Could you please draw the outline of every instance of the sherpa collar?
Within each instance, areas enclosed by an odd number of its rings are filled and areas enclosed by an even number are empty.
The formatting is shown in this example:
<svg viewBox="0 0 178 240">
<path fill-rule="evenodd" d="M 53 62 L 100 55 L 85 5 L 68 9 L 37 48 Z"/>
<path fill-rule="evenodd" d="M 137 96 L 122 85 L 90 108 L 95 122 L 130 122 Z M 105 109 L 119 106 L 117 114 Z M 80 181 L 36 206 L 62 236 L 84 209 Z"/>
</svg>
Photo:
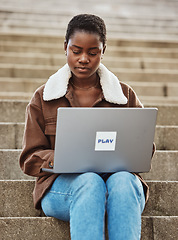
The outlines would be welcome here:
<svg viewBox="0 0 178 240">
<path fill-rule="evenodd" d="M 100 82 L 102 89 L 104 97 L 106 100 L 112 103 L 119 104 L 126 104 L 128 100 L 127 99 L 123 93 L 121 86 L 117 77 L 111 72 L 102 64 L 101 63 L 97 71 L 100 78 Z M 46 101 L 57 99 L 64 96 L 66 94 L 68 87 L 69 79 L 70 79 L 72 75 L 69 67 L 67 63 L 65 65 L 49 78 L 45 85 L 44 91 L 43 94 L 43 100 Z"/>
</svg>

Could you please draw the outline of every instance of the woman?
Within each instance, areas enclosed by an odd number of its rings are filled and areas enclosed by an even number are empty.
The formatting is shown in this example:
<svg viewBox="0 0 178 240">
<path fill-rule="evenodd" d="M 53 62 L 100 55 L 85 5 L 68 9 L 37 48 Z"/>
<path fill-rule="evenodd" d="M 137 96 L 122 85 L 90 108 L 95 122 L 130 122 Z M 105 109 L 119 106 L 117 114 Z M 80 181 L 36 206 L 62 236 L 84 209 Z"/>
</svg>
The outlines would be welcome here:
<svg viewBox="0 0 178 240">
<path fill-rule="evenodd" d="M 37 209 L 41 208 L 47 216 L 51 216 L 66 221 L 70 221 L 70 232 L 72 240 L 104 239 L 105 233 L 105 213 L 107 213 L 107 223 L 109 238 L 114 240 L 119 239 L 136 240 L 140 239 L 141 233 L 141 215 L 148 197 L 148 186 L 141 177 L 133 173 L 125 172 L 119 172 L 111 174 L 99 174 L 90 172 L 81 174 L 51 174 L 42 171 L 42 168 L 49 168 L 53 167 L 55 137 L 57 110 L 58 107 L 143 107 L 134 91 L 128 85 L 119 82 L 115 75 L 108 70 L 101 62 L 102 57 L 106 49 L 106 28 L 103 20 L 96 15 L 82 14 L 74 17 L 68 24 L 64 46 L 67 60 L 67 64 L 50 77 L 46 84 L 37 89 L 27 107 L 25 131 L 24 135 L 22 152 L 20 158 L 20 165 L 25 174 L 37 177 L 35 188 L 33 194 L 34 204 Z"/>
</svg>

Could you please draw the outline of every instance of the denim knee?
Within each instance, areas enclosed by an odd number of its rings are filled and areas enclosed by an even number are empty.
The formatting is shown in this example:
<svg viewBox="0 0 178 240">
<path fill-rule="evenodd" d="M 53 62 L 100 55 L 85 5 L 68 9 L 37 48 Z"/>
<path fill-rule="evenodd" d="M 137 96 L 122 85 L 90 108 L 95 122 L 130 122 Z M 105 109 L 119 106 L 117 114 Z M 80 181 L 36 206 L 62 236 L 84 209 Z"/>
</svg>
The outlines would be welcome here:
<svg viewBox="0 0 178 240">
<path fill-rule="evenodd" d="M 138 177 L 130 172 L 122 171 L 114 174 L 109 177 L 106 183 L 108 192 L 108 195 L 117 195 L 117 198 L 119 195 L 119 199 L 125 201 L 126 198 L 127 200 L 128 201 L 133 201 L 134 199 L 140 203 L 142 197 L 142 201 L 146 199 L 145 198 L 142 184 Z"/>
<path fill-rule="evenodd" d="M 133 174 L 129 172 L 125 171 L 120 171 L 122 172 L 118 172 L 111 175 L 108 179 L 106 183 L 107 183 L 107 187 L 108 185 L 112 185 L 111 186 L 114 190 L 118 189 L 121 191 L 125 189 L 125 187 L 129 187 L 135 184 L 137 184 L 141 186 L 142 186 L 142 185 L 139 179 Z M 119 188 L 118 187 L 119 185 Z"/>
<path fill-rule="evenodd" d="M 95 194 L 99 194 L 104 193 L 105 195 L 106 191 L 106 188 L 104 180 L 97 174 L 92 172 L 87 172 L 89 173 L 84 173 L 79 175 L 76 181 L 74 184 L 73 190 L 76 191 L 79 189 L 82 189 L 83 191 L 90 192 L 95 192 Z"/>
</svg>

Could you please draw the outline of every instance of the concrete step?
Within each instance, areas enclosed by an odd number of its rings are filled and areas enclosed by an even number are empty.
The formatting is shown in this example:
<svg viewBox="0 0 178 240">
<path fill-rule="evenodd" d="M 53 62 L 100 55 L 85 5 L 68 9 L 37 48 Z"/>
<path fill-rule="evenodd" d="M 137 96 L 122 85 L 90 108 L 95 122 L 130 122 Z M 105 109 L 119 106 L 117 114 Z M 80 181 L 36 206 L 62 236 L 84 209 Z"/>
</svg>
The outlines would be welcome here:
<svg viewBox="0 0 178 240">
<path fill-rule="evenodd" d="M 24 122 L 25 120 L 25 110 L 28 103 L 28 101 L 18 100 L 0 100 L 0 122 Z M 148 107 L 157 107 L 158 109 L 157 125 L 178 125 L 178 103 L 177 105 L 169 104 L 146 104 L 143 106 Z"/>
<path fill-rule="evenodd" d="M 25 78 L 7 78 L 9 77 L 2 78 L 0 76 L 0 87 L 1 91 L 3 90 L 5 92 L 15 92 L 28 93 L 26 92 L 32 93 L 39 87 L 47 81 L 46 77 L 45 79 L 35 78 L 37 79 Z"/>
<path fill-rule="evenodd" d="M 174 82 L 175 83 L 166 82 L 168 83 L 164 82 L 128 82 L 126 81 L 127 85 L 128 84 L 134 89 L 138 96 L 166 96 L 164 97 L 178 96 L 178 83 Z M 1 79 L 0 81 L 0 86 L 1 84 Z"/>
<path fill-rule="evenodd" d="M 62 26 L 65 27 L 67 22 L 71 19 L 71 16 L 62 14 L 54 14 L 46 13 L 44 19 L 44 14 L 27 13 L 19 12 L 13 12 L 13 14 L 9 14 L 8 12 L 3 12 L 3 15 L 1 12 L 0 19 L 5 22 L 2 23 L 6 24 L 15 22 L 19 23 L 24 21 L 27 24 L 34 25 L 37 23 L 41 25 L 45 25 L 47 24 L 51 26 L 56 25 L 58 26 L 58 28 Z M 178 27 L 178 25 L 177 21 L 173 20 L 169 21 L 165 19 L 157 19 L 155 22 L 155 19 L 144 19 L 143 17 L 141 21 L 138 17 L 136 18 L 123 18 L 119 16 L 114 17 L 106 15 L 104 18 L 105 22 L 107 26 L 118 26 L 116 25 L 125 26 L 138 26 L 142 27 L 161 28 Z"/>
<path fill-rule="evenodd" d="M 69 223 L 58 220 L 54 218 L 44 217 L 8 217 L 6 218 L 0 218 L 1 239 L 4 240 L 17 240 L 21 239 L 28 240 L 38 240 L 42 239 L 47 240 L 47 239 L 60 240 L 68 240 L 70 239 L 69 228 Z M 151 219 L 150 222 L 151 224 Z M 151 234 L 151 229 L 150 232 Z"/>
<path fill-rule="evenodd" d="M 178 70 L 170 70 L 164 69 L 166 70 L 160 69 L 126 69 L 128 70 L 121 68 L 123 69 L 117 68 L 109 68 L 122 82 L 126 81 L 143 82 L 141 81 L 148 82 L 166 82 L 168 81 L 173 82 L 177 82 L 178 76 Z"/>
<path fill-rule="evenodd" d="M 177 84 L 178 74 L 178 70 L 158 69 L 135 69 L 115 68 L 108 68 L 122 81 L 131 81 L 140 82 L 144 81 L 145 82 L 167 82 L 169 78 L 170 83 L 171 82 L 176 82 Z M 0 77 L 17 78 L 46 78 L 46 79 L 57 71 L 61 66 L 50 66 L 32 65 L 10 64 L 0 64 Z"/>
<path fill-rule="evenodd" d="M 32 92 L 30 93 L 26 92 L 28 93 L 18 92 L 0 92 L 0 99 L 7 100 L 26 100 L 30 101 L 31 98 L 33 94 Z"/>
<path fill-rule="evenodd" d="M 10 239 L 17 240 L 21 239 L 32 240 L 37 240 L 41 239 L 48 240 L 46 239 L 63 240 L 70 240 L 69 231 L 70 233 L 69 227 L 69 223 L 58 220 L 53 218 L 45 217 L 8 217 L 6 218 L 0 218 L 0 227 L 2 230 L 2 240 L 12 240 Z M 168 217 L 152 216 L 154 217 L 142 217 L 142 240 L 159 240 L 163 239 L 176 240 L 177 238 L 177 231 L 178 217 L 174 216 Z"/>
<path fill-rule="evenodd" d="M 0 192 L 2 193 L 0 199 L 1 206 L 4 206 L 0 210 L 0 217 L 35 217 L 42 216 L 41 210 L 36 210 L 33 205 L 32 194 L 35 182 L 34 180 L 0 180 Z M 147 181 L 150 188 L 150 197 L 148 202 L 144 210 L 143 215 L 146 216 L 178 216 L 178 210 L 177 205 L 178 203 L 175 197 L 178 193 L 178 181 Z"/>
<path fill-rule="evenodd" d="M 155 138 L 154 140 L 156 144 L 158 150 L 177 150 L 178 148 L 178 143 L 177 139 L 178 133 L 178 126 L 157 126 L 156 129 Z"/>
<path fill-rule="evenodd" d="M 24 130 L 24 123 L 0 123 L 0 136 L 1 134 L 0 143 L 1 149 L 21 149 L 22 138 Z M 156 129 L 155 137 L 155 141 L 158 150 L 178 150 L 178 144 L 177 140 L 178 132 L 178 126 L 157 126 Z"/>
<path fill-rule="evenodd" d="M 178 176 L 177 172 L 178 164 L 178 151 L 156 151 L 156 152 L 152 160 L 152 167 L 150 172 L 148 173 L 143 173 L 141 174 L 145 180 L 166 181 L 164 180 L 171 181 L 178 181 Z M 19 158 L 21 151 L 19 148 L 18 150 L 12 149 L 1 149 L 0 152 L 1 169 L 0 170 L 0 179 L 3 180 L 33 180 L 34 178 L 24 174 L 20 168 L 19 163 Z"/>
<path fill-rule="evenodd" d="M 140 39 L 145 40 L 156 41 L 154 40 L 160 41 L 163 39 L 166 41 L 177 41 L 177 33 L 172 32 L 171 34 L 165 32 L 161 32 L 157 34 L 156 34 L 152 32 L 146 33 L 141 31 L 139 32 L 133 32 L 131 33 L 126 30 L 123 32 L 114 32 L 108 31 L 108 37 L 111 38 L 118 38 L 131 40 L 133 39 L 135 40 Z M 65 31 L 61 30 L 62 31 L 58 30 L 48 29 L 40 28 L 42 29 L 32 28 L 28 28 L 28 32 L 26 27 L 22 28 L 22 27 L 11 28 L 6 26 L 4 26 L 0 28 L 0 32 L 6 33 L 7 34 L 9 32 L 16 34 L 18 31 L 18 34 L 22 34 L 25 32 L 27 32 L 31 34 L 39 34 L 39 31 L 41 34 L 48 35 L 56 35 L 56 31 L 60 36 L 62 36 L 65 34 Z"/>
<path fill-rule="evenodd" d="M 107 56 L 103 59 L 102 63 L 108 67 L 121 68 L 152 69 L 173 69 L 177 70 L 178 68 L 178 59 L 146 58 L 129 58 L 111 57 Z M 19 53 L 18 55 L 14 52 L 0 52 L 0 63 L 7 64 L 20 64 L 25 65 L 23 64 L 34 65 L 42 65 L 55 66 L 64 65 L 66 62 L 66 56 L 63 55 L 65 54 L 51 54 L 37 53 L 39 54 L 33 53 L 26 53 L 24 56 L 24 53 Z"/>
<path fill-rule="evenodd" d="M 0 122 L 19 122 L 24 122 L 25 120 L 25 110 L 28 103 L 29 102 L 20 100 L 22 101 L 4 100 L 6 101 L 1 100 L 0 103 Z"/>
<path fill-rule="evenodd" d="M 0 64 L 0 77 L 4 77 L 21 78 L 44 78 L 48 79 L 48 77 L 58 70 L 61 66 L 44 66 L 46 67 L 39 65 L 23 65 L 23 66 L 20 64 Z"/>
<path fill-rule="evenodd" d="M 140 96 L 138 95 L 142 103 L 146 105 L 157 105 L 164 104 L 173 105 L 177 105 L 178 103 L 178 97 L 175 96 L 174 98 L 174 96 L 170 97 L 164 97 L 160 96 L 162 97 L 158 96 L 159 97 L 153 96 L 155 97 L 151 96 Z"/>
<path fill-rule="evenodd" d="M 21 149 L 22 142 L 22 138 L 24 130 L 24 123 L 0 123 L 0 134 L 1 138 L 0 139 L 0 143 L 1 149 Z"/>
<path fill-rule="evenodd" d="M 124 47 L 112 46 L 108 46 L 108 47 L 106 50 L 105 56 L 120 57 L 136 57 L 155 58 L 175 58 L 175 60 L 178 56 L 178 49 L 176 48 L 152 48 L 146 47 L 148 48 L 142 47 Z"/>
<path fill-rule="evenodd" d="M 0 179 L 3 180 L 34 180 L 34 177 L 29 176 L 23 173 L 20 167 L 19 162 L 19 158 L 21 151 L 21 149 L 4 149 L 0 150 L 0 160 L 1 164 L 0 175 Z"/>
<path fill-rule="evenodd" d="M 21 5 L 21 1 L 16 4 L 12 1 L 5 1 L 2 7 L 3 12 L 20 12 L 28 14 L 40 14 L 38 13 L 45 14 L 54 14 L 54 16 L 58 14 L 58 16 L 62 15 L 62 16 L 76 13 L 81 12 L 86 12 L 90 5 L 90 11 L 99 14 L 99 12 L 103 16 L 107 15 L 109 17 L 125 16 L 125 19 L 133 17 L 133 18 L 144 19 L 153 19 L 176 20 L 177 18 L 176 12 L 177 8 L 177 1 L 162 1 L 158 6 L 154 1 L 150 0 L 145 0 L 144 2 L 140 1 L 119 1 L 117 4 L 115 1 L 111 1 L 107 4 L 103 5 L 101 1 L 92 2 L 92 6 L 88 3 L 81 5 L 82 1 L 76 1 L 76 5 L 71 8 L 67 7 L 72 3 L 68 0 L 61 6 L 60 2 L 56 1 L 51 2 L 47 1 L 45 5 L 42 1 L 39 1 L 38 5 L 34 7 L 33 1 L 28 1 L 28 4 L 24 6 Z"/>
<path fill-rule="evenodd" d="M 12 20 L 1 21 L 0 27 L 0 31 L 6 30 L 10 31 L 11 30 L 20 30 L 32 32 L 38 32 L 38 31 L 46 33 L 54 33 L 59 32 L 61 36 L 63 32 L 64 34 L 66 30 L 66 23 L 60 24 L 59 26 L 58 22 L 52 21 L 54 22 L 42 22 L 36 21 L 38 22 L 28 21 L 23 21 L 20 19 L 14 19 Z M 166 28 L 158 26 L 159 27 L 155 26 L 154 27 L 150 26 L 145 26 L 136 25 L 138 26 L 131 25 L 127 25 L 127 27 L 124 25 L 119 24 L 118 20 L 118 25 L 114 24 L 116 25 L 107 24 L 107 33 L 109 37 L 112 34 L 122 35 L 123 33 L 132 35 L 133 34 L 140 34 L 145 36 L 150 35 L 155 35 L 155 39 L 157 35 L 174 36 L 178 35 L 178 31 L 176 27 L 170 25 L 169 28 Z"/>
<path fill-rule="evenodd" d="M 145 107 L 156 107 L 158 108 L 158 112 L 157 123 L 159 125 L 178 125 L 178 115 L 177 117 L 178 111 L 178 105 L 167 104 L 163 105 L 165 104 L 154 104 L 156 105 L 152 104 L 145 104 Z"/>
<path fill-rule="evenodd" d="M 22 13 L 10 15 L 6 14 L 6 16 L 0 16 L 1 22 L 0 26 L 2 27 L 15 28 L 27 28 L 49 29 L 66 31 L 66 23 L 70 20 L 71 16 L 58 16 L 58 18 L 55 16 L 52 17 L 51 15 L 41 14 L 41 16 L 37 16 L 37 14 L 29 14 L 25 18 L 25 14 Z M 116 18 L 114 19 L 110 17 L 105 17 L 104 19 L 107 26 L 107 31 L 110 32 L 139 32 L 141 31 L 145 33 L 177 33 L 177 29 L 176 27 L 178 26 L 176 21 L 171 21 L 171 22 L 163 20 L 156 20 L 159 21 L 154 23 L 152 19 L 148 20 L 148 22 L 144 19 L 141 20 L 143 21 L 138 21 L 141 19 L 137 19 L 133 18 L 133 22 L 128 20 L 130 20 L 131 19 Z"/>
<path fill-rule="evenodd" d="M 178 97 L 165 97 L 141 96 L 138 95 L 140 99 L 144 105 L 144 106 L 149 105 L 157 105 L 164 104 L 173 105 L 177 105 L 178 103 Z M 33 94 L 33 92 L 6 92 L 2 91 L 4 92 L 0 92 L 0 100 L 13 100 L 11 101 L 18 100 L 23 100 L 30 101 L 31 98 Z"/>
<path fill-rule="evenodd" d="M 157 105 L 166 104 L 175 106 L 178 105 L 178 97 L 164 97 L 142 96 L 138 95 L 144 106 L 149 105 Z M 33 94 L 33 92 L 0 92 L 0 100 L 13 100 L 11 101 L 18 100 L 30 101 L 31 98 Z M 168 124 L 169 126 L 169 123 Z"/>
<path fill-rule="evenodd" d="M 47 44 L 53 44 L 53 45 L 56 50 L 60 47 L 62 50 L 63 48 L 64 36 L 64 32 L 62 36 L 58 36 L 60 34 L 50 35 L 40 33 L 34 34 L 35 33 L 23 32 L 19 33 L 17 32 L 7 31 L 5 32 L 1 32 L 1 46 L 5 44 L 6 45 L 10 45 L 15 46 L 13 45 L 17 44 L 17 46 L 23 45 L 24 42 L 26 46 L 31 45 L 32 47 L 32 42 L 34 46 L 38 45 L 38 47 L 43 46 Z M 132 38 L 131 40 L 126 38 L 122 38 L 122 36 L 118 37 L 120 38 L 113 37 L 109 37 L 107 43 L 109 49 L 109 46 L 131 47 L 152 48 L 178 48 L 178 41 L 176 40 L 166 40 L 163 38 L 159 40 L 139 39 L 140 38 L 134 39 Z M 36 14 L 39 16 L 42 14 Z M 113 18 L 113 21 L 115 21 L 115 18 Z M 133 21 L 133 19 L 130 20 Z M 26 17 L 29 15 L 25 16 Z"/>
<path fill-rule="evenodd" d="M 165 97 L 177 96 L 178 98 L 178 83 L 176 82 L 149 82 L 145 82 L 123 81 L 126 83 L 130 85 L 135 91 L 139 96 L 167 96 Z M 36 89 L 47 81 L 47 79 L 33 78 L 14 78 L 0 77 L 0 89 L 3 89 L 4 95 L 5 96 L 7 96 L 11 94 L 11 92 L 18 92 L 19 96 L 22 93 L 33 93 Z M 1 92 L 1 96 L 3 96 L 2 92 L 0 91 Z"/>
<path fill-rule="evenodd" d="M 117 18 L 113 19 L 114 18 L 105 17 L 104 19 L 107 26 L 107 30 L 108 34 L 111 32 L 128 32 L 132 33 L 138 31 L 136 32 L 149 33 L 157 33 L 159 34 L 164 32 L 165 33 L 176 34 L 178 25 L 176 21 L 168 21 L 158 20 L 154 22 L 152 21 L 154 20 L 148 20 L 142 19 L 142 21 L 139 20 L 141 19 L 132 19 L 132 21 L 129 21 L 130 19 Z M 54 15 L 53 18 L 49 15 L 43 15 L 39 16 L 36 14 L 29 14 L 26 16 L 22 13 L 12 15 L 0 16 L 1 22 L 0 27 L 5 27 L 9 29 L 13 28 L 25 28 L 26 26 L 26 29 L 32 28 L 36 29 L 37 28 L 41 30 L 42 29 L 48 30 L 49 29 L 60 31 L 58 30 L 65 32 L 66 28 L 66 23 L 72 18 L 69 16 L 59 16 L 57 19 Z"/>
<path fill-rule="evenodd" d="M 178 152 L 176 151 L 156 151 L 156 152 L 152 160 L 152 167 L 149 173 L 141 173 L 140 175 L 146 180 L 153 180 L 166 181 L 164 180 L 171 181 L 178 181 L 178 176 L 177 172 L 178 166 Z"/>
<path fill-rule="evenodd" d="M 178 48 L 156 48 L 152 47 L 126 46 L 119 46 L 107 45 L 107 48 L 104 56 L 120 57 L 124 57 L 126 58 L 131 57 L 131 58 L 135 57 L 135 58 L 139 57 L 150 58 L 168 58 L 177 59 L 178 57 Z M 64 38 L 61 43 L 56 44 L 48 43 L 35 43 L 23 42 L 17 41 L 19 42 L 1 41 L 0 44 L 0 51 L 3 52 L 9 52 L 30 53 L 38 53 L 59 54 L 64 54 L 63 44 L 64 42 Z"/>
</svg>

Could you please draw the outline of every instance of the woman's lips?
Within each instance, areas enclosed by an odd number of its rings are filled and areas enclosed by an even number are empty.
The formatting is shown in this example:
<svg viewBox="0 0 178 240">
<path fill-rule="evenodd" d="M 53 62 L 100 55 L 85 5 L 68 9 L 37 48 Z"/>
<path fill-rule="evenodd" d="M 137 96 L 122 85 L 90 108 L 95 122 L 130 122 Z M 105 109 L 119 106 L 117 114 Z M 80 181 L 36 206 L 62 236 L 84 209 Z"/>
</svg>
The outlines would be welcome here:
<svg viewBox="0 0 178 240">
<path fill-rule="evenodd" d="M 84 67 L 75 67 L 75 69 L 79 70 L 81 72 L 87 72 L 91 69 L 90 68 Z"/>
</svg>

